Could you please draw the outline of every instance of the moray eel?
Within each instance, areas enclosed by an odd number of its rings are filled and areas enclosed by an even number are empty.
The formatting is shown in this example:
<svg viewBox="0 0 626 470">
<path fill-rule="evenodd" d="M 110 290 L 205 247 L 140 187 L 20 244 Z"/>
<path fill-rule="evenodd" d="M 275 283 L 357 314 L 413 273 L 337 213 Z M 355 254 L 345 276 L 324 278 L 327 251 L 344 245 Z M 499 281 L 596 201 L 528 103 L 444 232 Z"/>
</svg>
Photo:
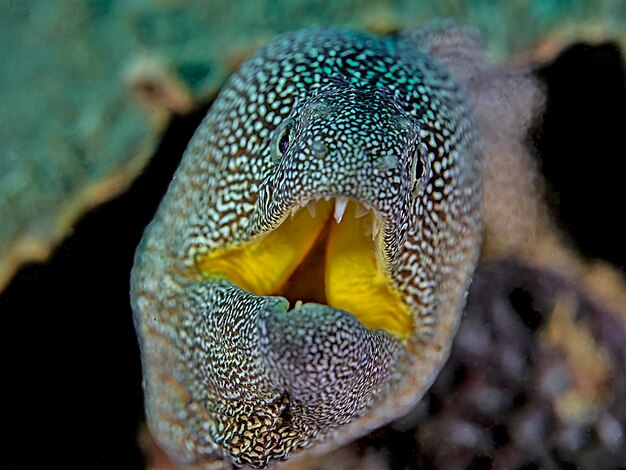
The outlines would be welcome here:
<svg viewBox="0 0 626 470">
<path fill-rule="evenodd" d="M 386 39 L 339 29 L 314 29 L 279 36 L 256 53 L 229 79 L 192 139 L 164 199 L 138 247 L 132 274 L 131 297 L 142 354 L 147 421 L 153 436 L 180 468 L 196 469 L 248 465 L 260 468 L 299 452 L 325 452 L 408 412 L 431 384 L 449 354 L 476 261 L 481 237 L 481 150 L 465 92 L 443 64 L 464 47 L 456 43 L 446 49 L 440 29 L 424 28 Z"/>
</svg>

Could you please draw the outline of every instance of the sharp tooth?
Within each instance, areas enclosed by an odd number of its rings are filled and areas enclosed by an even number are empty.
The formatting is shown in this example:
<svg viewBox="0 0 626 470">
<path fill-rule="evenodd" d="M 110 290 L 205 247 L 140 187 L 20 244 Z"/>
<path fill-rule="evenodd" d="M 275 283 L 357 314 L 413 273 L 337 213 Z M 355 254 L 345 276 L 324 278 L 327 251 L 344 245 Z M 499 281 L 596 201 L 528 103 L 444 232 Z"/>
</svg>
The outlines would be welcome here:
<svg viewBox="0 0 626 470">
<path fill-rule="evenodd" d="M 293 219 L 295 215 L 298 211 L 299 210 L 299 206 L 294 206 L 291 210 L 291 219 Z"/>
<path fill-rule="evenodd" d="M 310 200 L 306 206 L 308 211 L 311 216 L 311 217 L 315 218 L 316 216 L 316 201 L 314 200 Z"/>
<path fill-rule="evenodd" d="M 374 240 L 378 234 L 381 228 L 381 226 L 376 216 L 373 216 L 372 219 L 372 240 Z"/>
<path fill-rule="evenodd" d="M 334 217 L 338 224 L 339 223 L 340 223 L 344 215 L 347 206 L 348 200 L 348 198 L 344 197 L 337 197 L 336 200 L 335 206 Z"/>
<path fill-rule="evenodd" d="M 370 208 L 362 204 L 358 204 L 355 213 L 355 218 L 360 218 L 368 214 L 370 210 Z"/>
<path fill-rule="evenodd" d="M 294 309 L 298 309 L 299 308 L 303 305 L 303 301 L 302 300 L 298 300 L 295 302 Z"/>
<path fill-rule="evenodd" d="M 325 201 L 329 201 L 331 197 L 329 196 L 323 196 L 323 198 Z"/>
</svg>

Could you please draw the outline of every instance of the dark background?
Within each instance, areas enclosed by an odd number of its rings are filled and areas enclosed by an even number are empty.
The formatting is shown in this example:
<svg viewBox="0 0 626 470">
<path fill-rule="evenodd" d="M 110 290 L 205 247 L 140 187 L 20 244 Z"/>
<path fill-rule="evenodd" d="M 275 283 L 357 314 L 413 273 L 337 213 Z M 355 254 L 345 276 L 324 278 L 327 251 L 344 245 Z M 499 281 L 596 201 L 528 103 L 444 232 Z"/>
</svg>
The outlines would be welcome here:
<svg viewBox="0 0 626 470">
<path fill-rule="evenodd" d="M 129 301 L 129 277 L 135 248 L 167 187 L 189 138 L 208 109 L 208 104 L 192 114 L 174 118 L 149 166 L 127 192 L 85 215 L 46 264 L 23 267 L 0 297 L 2 323 L 3 393 L 5 408 L 2 421 L 5 436 L 0 457 L 0 468 L 22 469 L 39 468 L 143 468 L 143 460 L 136 441 L 142 417 L 141 367 Z M 625 231 L 621 220 L 624 216 L 625 184 L 622 168 L 626 153 L 626 92 L 623 62 L 616 45 L 606 43 L 598 46 L 574 45 L 538 72 L 548 87 L 548 110 L 533 136 L 543 171 L 548 180 L 550 205 L 563 230 L 585 256 L 605 258 L 623 269 L 626 264 Z"/>
</svg>

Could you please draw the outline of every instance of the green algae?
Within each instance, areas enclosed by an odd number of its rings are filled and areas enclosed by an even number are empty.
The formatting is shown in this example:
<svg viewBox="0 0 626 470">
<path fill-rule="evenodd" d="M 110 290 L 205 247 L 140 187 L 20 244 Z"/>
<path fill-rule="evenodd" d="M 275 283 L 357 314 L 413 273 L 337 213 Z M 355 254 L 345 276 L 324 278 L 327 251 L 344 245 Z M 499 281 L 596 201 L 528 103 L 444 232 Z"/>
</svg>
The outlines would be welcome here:
<svg viewBox="0 0 626 470">
<path fill-rule="evenodd" d="M 452 16 L 477 27 L 483 34 L 490 54 L 499 60 L 534 47 L 540 40 L 565 29 L 569 38 L 585 38 L 590 32 L 615 39 L 622 45 L 626 39 L 626 2 L 615 0 L 537 0 L 531 1 L 437 0 L 351 0 L 340 2 L 301 0 L 222 1 L 68 0 L 45 2 L 33 0 L 3 0 L 0 4 L 0 60 L 3 65 L 0 77 L 0 141 L 3 145 L 0 151 L 0 289 L 17 267 L 25 261 L 43 258 L 86 205 L 84 193 L 114 172 L 125 172 L 129 161 L 147 158 L 157 142 L 160 131 L 128 87 L 127 73 L 140 59 L 152 56 L 175 74 L 197 103 L 214 93 L 234 68 L 257 47 L 280 32 L 318 25 L 338 25 L 386 33 L 419 24 L 435 17 Z"/>
</svg>

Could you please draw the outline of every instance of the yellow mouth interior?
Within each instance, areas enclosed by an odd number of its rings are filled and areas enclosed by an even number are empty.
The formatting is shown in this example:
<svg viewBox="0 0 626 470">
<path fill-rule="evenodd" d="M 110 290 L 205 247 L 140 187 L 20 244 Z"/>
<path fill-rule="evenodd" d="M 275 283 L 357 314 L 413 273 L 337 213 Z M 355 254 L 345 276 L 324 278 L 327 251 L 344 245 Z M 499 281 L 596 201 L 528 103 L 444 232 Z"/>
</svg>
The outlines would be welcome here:
<svg viewBox="0 0 626 470">
<path fill-rule="evenodd" d="M 412 321 L 407 308 L 398 292 L 392 288 L 389 277 L 383 266 L 378 245 L 379 237 L 372 237 L 372 229 L 375 215 L 371 211 L 358 218 L 359 209 L 364 208 L 350 199 L 339 224 L 333 216 L 334 200 L 317 202 L 314 217 L 305 208 L 298 211 L 293 218 L 288 217 L 278 228 L 260 237 L 241 245 L 216 250 L 198 259 L 197 264 L 203 276 L 216 276 L 225 278 L 242 288 L 256 295 L 278 295 L 286 297 L 293 306 L 297 301 L 319 303 L 350 312 L 369 329 L 382 328 L 403 339 L 409 336 L 412 330 Z"/>
</svg>

